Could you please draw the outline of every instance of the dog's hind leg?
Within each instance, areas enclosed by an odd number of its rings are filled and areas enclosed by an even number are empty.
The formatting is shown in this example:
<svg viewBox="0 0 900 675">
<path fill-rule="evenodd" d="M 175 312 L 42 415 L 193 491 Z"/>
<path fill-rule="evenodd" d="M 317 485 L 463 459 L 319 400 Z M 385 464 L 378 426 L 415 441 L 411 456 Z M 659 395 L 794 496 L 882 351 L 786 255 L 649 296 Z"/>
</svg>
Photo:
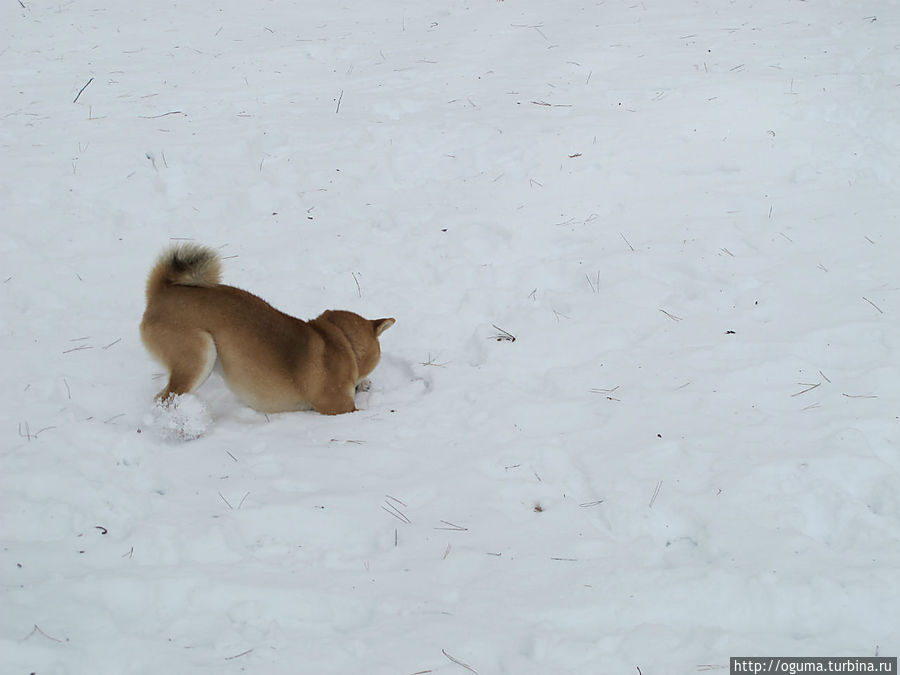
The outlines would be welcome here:
<svg viewBox="0 0 900 675">
<path fill-rule="evenodd" d="M 169 368 L 169 380 L 167 385 L 155 398 L 164 403 L 174 396 L 191 392 L 200 386 L 209 376 L 216 362 L 217 352 L 212 336 L 204 331 L 197 331 L 187 335 L 181 334 L 169 336 L 169 340 L 151 338 L 160 336 L 146 336 L 144 342 L 153 342 L 151 351 Z"/>
</svg>

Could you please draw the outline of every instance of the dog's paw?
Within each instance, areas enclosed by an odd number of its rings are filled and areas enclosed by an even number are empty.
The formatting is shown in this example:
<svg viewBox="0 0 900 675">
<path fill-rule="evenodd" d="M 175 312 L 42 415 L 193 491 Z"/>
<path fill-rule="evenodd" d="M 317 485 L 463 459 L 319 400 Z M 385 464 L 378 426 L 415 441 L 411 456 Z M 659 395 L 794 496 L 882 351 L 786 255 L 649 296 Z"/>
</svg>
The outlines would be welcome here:
<svg viewBox="0 0 900 675">
<path fill-rule="evenodd" d="M 146 424 L 162 438 L 169 441 L 184 441 L 193 440 L 203 435 L 211 424 L 211 418 L 203 402 L 195 396 L 189 394 L 170 396 L 166 401 L 158 401 L 148 417 Z"/>
</svg>

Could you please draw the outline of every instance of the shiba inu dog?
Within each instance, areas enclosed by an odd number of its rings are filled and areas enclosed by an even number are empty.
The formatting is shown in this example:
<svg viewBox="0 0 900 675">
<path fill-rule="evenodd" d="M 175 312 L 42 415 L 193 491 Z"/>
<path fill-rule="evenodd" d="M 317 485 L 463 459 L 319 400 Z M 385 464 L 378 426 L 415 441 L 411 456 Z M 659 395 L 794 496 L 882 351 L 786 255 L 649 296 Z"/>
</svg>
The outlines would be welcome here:
<svg viewBox="0 0 900 675">
<path fill-rule="evenodd" d="M 218 359 L 228 386 L 246 404 L 262 412 L 281 412 L 313 408 L 323 414 L 337 414 L 355 411 L 354 393 L 380 361 L 379 336 L 396 321 L 392 318 L 368 320 L 352 312 L 329 310 L 309 322 L 286 315 L 252 293 L 220 283 L 221 260 L 214 250 L 190 242 L 165 249 L 149 275 L 146 288 L 147 304 L 140 328 L 142 340 L 148 351 L 169 369 L 168 385 L 155 397 L 164 404 L 175 396 L 194 391 L 206 380 Z"/>
</svg>

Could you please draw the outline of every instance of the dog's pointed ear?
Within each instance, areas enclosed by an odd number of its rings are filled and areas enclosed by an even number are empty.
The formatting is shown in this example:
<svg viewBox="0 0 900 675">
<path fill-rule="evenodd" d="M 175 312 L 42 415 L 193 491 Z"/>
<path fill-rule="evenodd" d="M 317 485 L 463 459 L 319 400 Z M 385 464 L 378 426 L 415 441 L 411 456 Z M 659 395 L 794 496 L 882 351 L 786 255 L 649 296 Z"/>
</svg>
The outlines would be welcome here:
<svg viewBox="0 0 900 675">
<path fill-rule="evenodd" d="M 371 320 L 375 333 L 376 337 L 381 335 L 381 334 L 395 323 L 395 318 L 382 318 L 382 319 Z"/>
</svg>

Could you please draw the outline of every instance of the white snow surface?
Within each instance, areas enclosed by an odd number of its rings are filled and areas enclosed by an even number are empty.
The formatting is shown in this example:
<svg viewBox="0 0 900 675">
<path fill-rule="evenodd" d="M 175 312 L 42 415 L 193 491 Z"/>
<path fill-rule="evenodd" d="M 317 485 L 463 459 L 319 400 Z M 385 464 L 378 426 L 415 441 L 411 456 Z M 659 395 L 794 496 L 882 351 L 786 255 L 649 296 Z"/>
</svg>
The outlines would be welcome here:
<svg viewBox="0 0 900 675">
<path fill-rule="evenodd" d="M 355 673 L 405 675 L 416 673 L 693 673 L 727 667 L 729 655 L 897 655 L 900 651 L 900 281 L 900 2 L 794 0 L 370 2 L 21 2 L 0 8 L 0 124 L 2 424 L 0 447 L 0 669 L 4 673 Z M 162 374 L 138 339 L 146 273 L 160 250 L 176 239 L 192 239 L 222 250 L 225 279 L 304 319 L 334 307 L 398 321 L 382 338 L 383 358 L 354 414 L 328 417 L 309 412 L 265 416 L 241 405 L 215 374 L 177 420 L 197 440 L 165 440 L 152 416 Z"/>
</svg>

